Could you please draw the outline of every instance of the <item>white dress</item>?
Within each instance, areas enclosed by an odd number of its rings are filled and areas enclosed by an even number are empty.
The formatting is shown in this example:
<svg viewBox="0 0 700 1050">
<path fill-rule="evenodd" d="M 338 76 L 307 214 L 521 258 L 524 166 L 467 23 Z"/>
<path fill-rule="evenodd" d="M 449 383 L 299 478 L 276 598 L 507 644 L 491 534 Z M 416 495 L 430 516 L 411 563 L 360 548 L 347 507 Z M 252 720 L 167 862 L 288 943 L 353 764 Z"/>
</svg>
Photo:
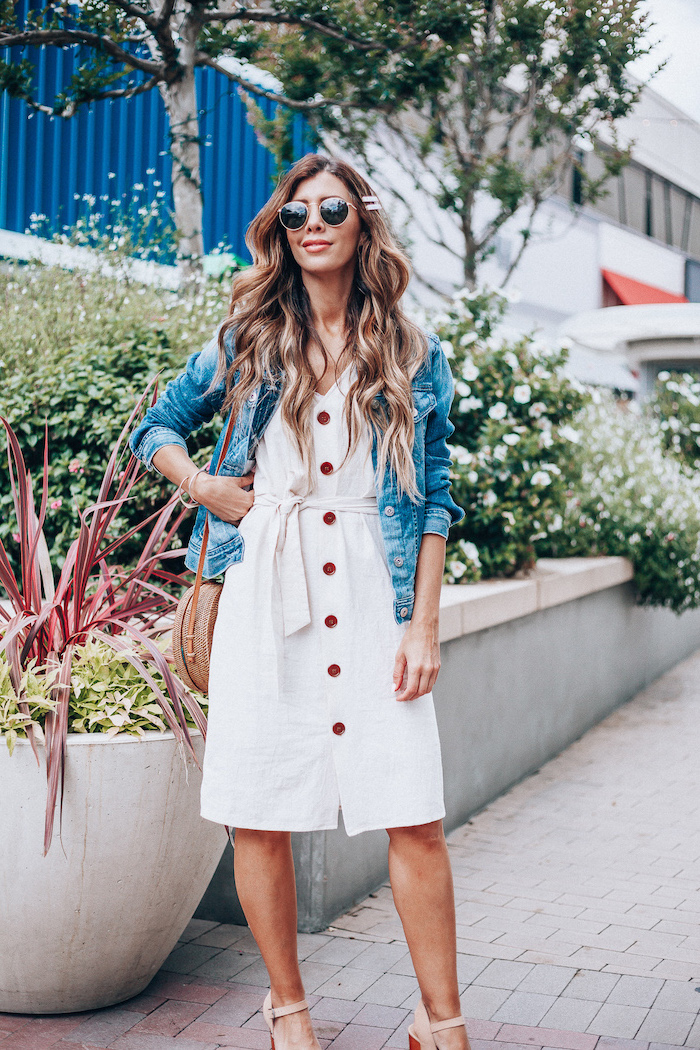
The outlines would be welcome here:
<svg viewBox="0 0 700 1050">
<path fill-rule="evenodd" d="M 314 395 L 315 491 L 304 495 L 302 462 L 276 408 L 258 448 L 253 505 L 238 527 L 245 543 L 243 560 L 227 567 L 213 638 L 210 669 L 208 723 L 201 792 L 201 816 L 234 827 L 298 832 L 337 828 L 340 805 L 348 835 L 374 829 L 427 823 L 445 816 L 441 758 L 432 692 L 410 701 L 396 701 L 392 678 L 396 653 L 408 623 L 397 624 L 393 611 L 394 594 L 381 533 L 373 476 L 369 427 L 354 455 L 338 470 L 348 443 L 343 411 L 352 364 L 328 392 Z"/>
</svg>

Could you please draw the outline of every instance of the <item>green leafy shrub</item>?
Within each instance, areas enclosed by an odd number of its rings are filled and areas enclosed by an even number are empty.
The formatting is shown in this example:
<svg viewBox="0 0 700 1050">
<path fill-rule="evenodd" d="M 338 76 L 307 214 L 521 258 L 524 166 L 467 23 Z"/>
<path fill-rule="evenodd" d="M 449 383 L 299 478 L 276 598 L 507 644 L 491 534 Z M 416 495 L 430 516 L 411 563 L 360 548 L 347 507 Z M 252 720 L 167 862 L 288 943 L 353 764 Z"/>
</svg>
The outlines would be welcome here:
<svg viewBox="0 0 700 1050">
<path fill-rule="evenodd" d="M 638 600 L 644 604 L 667 607 L 678 612 L 700 605 L 700 475 L 691 473 L 675 456 L 668 454 L 668 433 L 634 402 L 624 409 L 616 405 L 611 396 L 597 392 L 575 421 L 581 438 L 577 447 L 581 473 L 567 502 L 562 528 L 538 542 L 538 554 L 551 556 L 592 555 L 623 555 L 633 560 Z"/>
<path fill-rule="evenodd" d="M 0 277 L 0 301 L 4 296 L 5 310 L 0 312 L 0 345 L 2 349 L 0 411 L 21 437 L 26 461 L 33 477 L 41 474 L 45 420 L 50 428 L 49 511 L 45 531 L 53 562 L 60 567 L 78 527 L 80 511 L 96 500 L 108 456 L 138 397 L 158 372 L 160 389 L 184 368 L 188 356 L 211 338 L 226 311 L 224 286 L 214 279 L 206 282 L 198 295 L 189 296 L 132 283 L 126 285 L 106 277 L 32 264 L 26 267 L 11 265 Z M 147 471 L 134 490 L 135 499 L 123 508 L 122 519 L 131 526 L 172 495 L 172 483 Z M 13 540 L 12 499 L 5 471 L 0 484 L 0 536 L 16 566 L 16 544 Z M 217 418 L 190 439 L 190 452 L 202 463 L 210 456 L 221 422 Z M 137 555 L 138 536 L 124 548 L 125 564 Z M 178 534 L 184 544 L 192 524 L 188 521 Z"/>
<path fill-rule="evenodd" d="M 652 394 L 647 404 L 647 410 L 656 421 L 661 437 L 663 447 L 691 469 L 696 470 L 700 467 L 700 378 L 687 373 L 663 371 L 658 374 Z"/>
<path fill-rule="evenodd" d="M 578 435 L 571 423 L 587 398 L 584 389 L 563 374 L 568 352 L 564 348 L 552 351 L 528 335 L 511 342 L 495 333 L 507 305 L 506 296 L 489 290 L 470 292 L 466 289 L 456 297 L 447 312 L 431 322 L 450 361 L 457 389 L 450 416 L 456 430 L 451 438 L 453 496 L 467 513 L 461 523 L 451 530 L 447 548 L 445 582 L 467 582 L 483 578 L 511 575 L 534 564 L 537 541 L 561 528 L 568 493 L 580 473 L 576 451 Z"/>
</svg>

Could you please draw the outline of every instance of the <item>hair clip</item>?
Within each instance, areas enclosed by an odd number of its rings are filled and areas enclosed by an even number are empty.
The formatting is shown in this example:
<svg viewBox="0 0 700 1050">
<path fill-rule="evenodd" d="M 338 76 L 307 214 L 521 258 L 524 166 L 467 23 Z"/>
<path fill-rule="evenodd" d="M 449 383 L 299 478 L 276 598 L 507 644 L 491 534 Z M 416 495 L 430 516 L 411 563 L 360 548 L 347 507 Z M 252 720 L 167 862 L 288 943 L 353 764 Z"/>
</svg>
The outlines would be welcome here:
<svg viewBox="0 0 700 1050">
<path fill-rule="evenodd" d="M 381 205 L 378 198 L 374 195 L 367 195 L 361 197 L 361 201 L 366 205 L 366 210 L 368 211 L 381 209 Z"/>
</svg>

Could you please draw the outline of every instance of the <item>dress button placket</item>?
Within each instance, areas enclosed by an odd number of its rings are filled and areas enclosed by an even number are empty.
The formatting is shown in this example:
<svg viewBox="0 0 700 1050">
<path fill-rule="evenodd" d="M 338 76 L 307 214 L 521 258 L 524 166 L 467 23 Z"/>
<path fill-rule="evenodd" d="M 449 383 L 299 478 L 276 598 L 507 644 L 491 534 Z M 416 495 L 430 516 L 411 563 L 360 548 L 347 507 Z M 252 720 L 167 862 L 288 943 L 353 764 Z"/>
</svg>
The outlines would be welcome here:
<svg viewBox="0 0 700 1050">
<path fill-rule="evenodd" d="M 329 682 L 341 678 L 341 665 L 337 662 L 339 640 L 337 632 L 330 630 L 338 625 L 338 617 L 330 611 L 324 618 L 324 631 L 333 644 L 325 646 L 322 658 L 326 666 L 326 674 L 330 689 L 335 689 Z M 322 514 L 322 534 L 327 541 L 326 552 L 332 556 L 321 562 L 321 571 L 328 580 L 336 576 L 335 549 L 337 530 L 329 527 L 335 525 L 336 515 L 331 509 Z M 328 694 L 328 720 L 335 738 L 341 736 L 346 732 L 344 723 L 338 720 L 337 702 L 333 693 Z M 337 450 L 333 446 L 334 430 L 323 432 L 323 437 L 331 440 L 324 442 L 324 453 L 330 453 L 333 458 Z M 333 473 L 333 459 L 323 459 L 319 466 L 319 470 L 322 475 L 329 478 Z M 316 419 L 324 428 L 331 420 L 331 414 L 324 409 L 317 414 Z"/>
</svg>

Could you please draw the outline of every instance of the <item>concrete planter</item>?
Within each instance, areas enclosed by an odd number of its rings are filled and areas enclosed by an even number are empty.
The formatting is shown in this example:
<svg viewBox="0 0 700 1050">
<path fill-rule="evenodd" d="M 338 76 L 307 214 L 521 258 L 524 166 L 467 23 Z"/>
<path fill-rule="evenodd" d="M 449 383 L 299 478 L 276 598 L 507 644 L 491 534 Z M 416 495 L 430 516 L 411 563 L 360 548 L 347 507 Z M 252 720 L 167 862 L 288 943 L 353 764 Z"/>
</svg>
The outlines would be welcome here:
<svg viewBox="0 0 700 1050">
<path fill-rule="evenodd" d="M 0 1012 L 47 1014 L 84 1011 L 109 1006 L 133 997 L 146 987 L 177 942 L 214 873 L 228 838 L 223 827 L 199 816 L 200 771 L 190 756 L 185 760 L 172 733 L 154 731 L 141 740 L 136 737 L 68 734 L 62 829 L 57 812 L 52 843 L 47 856 L 43 856 L 46 791 L 44 748 L 39 747 L 40 769 L 28 741 L 19 741 L 12 756 L 0 742 L 0 841 L 2 845 L 0 873 Z M 199 731 L 189 730 L 200 762 L 205 745 Z"/>
</svg>

